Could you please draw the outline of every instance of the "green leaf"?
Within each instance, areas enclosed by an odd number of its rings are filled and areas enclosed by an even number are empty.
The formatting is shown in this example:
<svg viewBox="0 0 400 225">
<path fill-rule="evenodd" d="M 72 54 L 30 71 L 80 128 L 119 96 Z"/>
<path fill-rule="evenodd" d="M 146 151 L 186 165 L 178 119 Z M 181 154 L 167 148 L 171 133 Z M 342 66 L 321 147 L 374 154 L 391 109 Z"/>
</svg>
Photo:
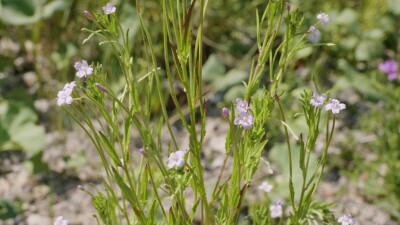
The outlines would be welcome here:
<svg viewBox="0 0 400 225">
<path fill-rule="evenodd" d="M 203 66 L 202 75 L 204 81 L 208 81 L 211 82 L 215 80 L 217 78 L 225 74 L 225 68 L 223 64 L 219 61 L 215 54 L 211 54 L 213 55 L 210 55 L 206 62 Z"/>
<path fill-rule="evenodd" d="M 2 9 L 0 14 L 0 18 L 4 23 L 14 25 L 22 25 L 34 23 L 40 20 L 39 12 L 39 8 L 43 2 L 42 0 L 1 0 Z"/>
<path fill-rule="evenodd" d="M 22 213 L 22 209 L 18 203 L 2 198 L 0 198 L 0 219 L 3 220 L 14 218 L 18 215 Z"/>
<path fill-rule="evenodd" d="M 231 70 L 224 76 L 216 78 L 212 84 L 213 88 L 217 91 L 221 91 L 225 90 L 230 87 L 236 84 L 240 84 L 243 81 L 247 79 L 248 75 L 248 73 L 244 71 L 235 69 Z"/>
</svg>

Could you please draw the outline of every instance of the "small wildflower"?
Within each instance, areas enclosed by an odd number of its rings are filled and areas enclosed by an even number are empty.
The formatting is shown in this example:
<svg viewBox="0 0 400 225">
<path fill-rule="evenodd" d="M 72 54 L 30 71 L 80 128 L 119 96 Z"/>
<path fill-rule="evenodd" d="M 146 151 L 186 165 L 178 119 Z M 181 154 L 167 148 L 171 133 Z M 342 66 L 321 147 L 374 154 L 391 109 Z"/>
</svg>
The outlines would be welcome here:
<svg viewBox="0 0 400 225">
<path fill-rule="evenodd" d="M 88 19 L 91 21 L 95 20 L 94 19 L 93 16 L 89 11 L 85 10 L 84 9 L 84 14 L 87 18 Z"/>
<path fill-rule="evenodd" d="M 68 225 L 68 221 L 62 218 L 64 217 L 60 216 L 58 217 L 57 217 L 54 223 L 54 225 Z"/>
<path fill-rule="evenodd" d="M 387 79 L 391 81 L 397 79 L 399 76 L 399 74 L 395 73 L 390 73 L 392 74 L 388 74 L 387 78 L 389 78 Z"/>
<path fill-rule="evenodd" d="M 258 188 L 258 189 L 268 193 L 272 190 L 273 186 L 274 185 L 269 184 L 268 182 L 264 181 Z"/>
<path fill-rule="evenodd" d="M 103 12 L 108 15 L 113 13 L 117 10 L 116 9 L 111 3 L 107 3 L 105 7 L 102 8 Z"/>
<path fill-rule="evenodd" d="M 64 86 L 63 90 L 59 91 L 57 95 L 57 105 L 60 106 L 64 104 L 70 104 L 73 102 L 73 98 L 71 96 L 73 90 L 76 85 L 76 82 L 74 81 L 69 83 L 68 83 Z"/>
<path fill-rule="evenodd" d="M 352 214 L 345 214 L 345 215 L 341 217 L 336 221 L 342 224 L 340 225 L 351 225 L 356 223 L 355 219 L 350 215 Z"/>
<path fill-rule="evenodd" d="M 275 204 L 277 205 L 270 205 L 270 208 L 271 218 L 278 218 L 282 216 L 282 203 L 283 202 L 279 201 Z"/>
<path fill-rule="evenodd" d="M 315 43 L 319 41 L 320 39 L 321 34 L 319 30 L 313 26 L 311 26 L 309 30 L 310 32 L 309 36 L 309 40 L 313 43 Z"/>
<path fill-rule="evenodd" d="M 90 66 L 88 64 L 86 60 L 82 60 L 82 62 L 75 62 L 74 67 L 77 70 L 76 75 L 77 77 L 81 78 L 85 76 L 89 75 L 93 73 L 93 68 Z"/>
<path fill-rule="evenodd" d="M 342 103 L 340 103 L 340 101 L 336 99 L 329 99 L 329 101 L 327 105 L 325 106 L 325 110 L 327 111 L 331 110 L 333 114 L 337 114 L 342 110 L 346 108 L 346 105 Z"/>
<path fill-rule="evenodd" d="M 317 15 L 317 19 L 321 20 L 321 24 L 324 25 L 325 25 L 329 22 L 329 18 L 328 14 L 322 13 L 322 12 Z"/>
<path fill-rule="evenodd" d="M 238 112 L 239 113 L 247 113 L 248 109 L 249 109 L 248 102 L 239 98 L 237 98 L 236 101 L 236 109 Z"/>
<path fill-rule="evenodd" d="M 379 70 L 382 72 L 387 74 L 389 80 L 394 80 L 398 78 L 399 76 L 398 72 L 398 68 L 399 66 L 397 62 L 393 60 L 388 60 L 380 64 L 379 65 Z"/>
<path fill-rule="evenodd" d="M 311 101 L 310 99 L 310 104 L 316 107 L 320 108 L 322 107 L 324 103 L 326 98 L 324 94 L 319 95 L 318 93 L 314 92 Z"/>
<path fill-rule="evenodd" d="M 379 70 L 383 72 L 388 74 L 395 73 L 397 72 L 398 68 L 398 63 L 396 61 L 392 60 L 386 60 L 388 61 L 384 61 L 384 62 L 379 64 Z"/>
<path fill-rule="evenodd" d="M 224 107 L 223 107 L 221 111 L 223 117 L 227 119 L 229 118 L 229 112 L 228 108 Z"/>
<path fill-rule="evenodd" d="M 146 156 L 146 151 L 142 148 L 140 148 L 139 151 L 141 155 Z"/>
<path fill-rule="evenodd" d="M 185 151 L 175 151 L 177 152 L 172 152 L 169 157 L 167 162 L 168 162 L 167 168 L 168 167 L 170 169 L 174 167 L 179 168 L 181 168 L 185 163 L 184 159 L 185 153 Z"/>
<path fill-rule="evenodd" d="M 245 129 L 247 129 L 252 128 L 254 121 L 254 120 L 253 116 L 247 113 L 239 113 L 238 117 L 236 119 L 235 117 L 234 124 L 236 125 L 240 125 Z"/>
</svg>

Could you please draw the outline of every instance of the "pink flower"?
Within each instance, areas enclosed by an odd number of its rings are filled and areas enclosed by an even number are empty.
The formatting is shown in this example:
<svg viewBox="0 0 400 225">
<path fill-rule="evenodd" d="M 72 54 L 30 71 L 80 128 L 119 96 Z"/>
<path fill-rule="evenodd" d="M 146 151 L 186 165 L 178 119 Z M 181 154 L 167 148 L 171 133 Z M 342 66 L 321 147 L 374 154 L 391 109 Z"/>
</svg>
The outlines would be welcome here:
<svg viewBox="0 0 400 225">
<path fill-rule="evenodd" d="M 271 218 L 278 218 L 282 216 L 282 203 L 283 202 L 279 201 L 275 204 L 277 205 L 270 205 L 270 208 Z"/>
<path fill-rule="evenodd" d="M 54 225 L 68 225 L 68 221 L 62 218 L 64 217 L 60 216 L 58 218 L 57 216 L 56 222 L 55 220 Z"/>
</svg>

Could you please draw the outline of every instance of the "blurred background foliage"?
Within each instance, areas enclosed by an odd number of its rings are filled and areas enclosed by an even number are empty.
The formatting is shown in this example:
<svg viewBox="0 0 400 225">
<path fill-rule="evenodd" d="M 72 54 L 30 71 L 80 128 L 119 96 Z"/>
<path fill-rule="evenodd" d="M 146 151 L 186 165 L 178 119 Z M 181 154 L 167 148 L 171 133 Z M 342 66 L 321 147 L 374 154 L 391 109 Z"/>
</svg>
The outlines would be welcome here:
<svg viewBox="0 0 400 225">
<path fill-rule="evenodd" d="M 292 116 L 300 111 L 299 97 L 304 87 L 315 90 L 314 81 L 320 92 L 327 92 L 346 103 L 347 108 L 341 116 L 335 145 L 339 150 L 334 152 L 339 156 L 328 160 L 329 168 L 339 176 L 345 175 L 360 183 L 365 198 L 387 209 L 395 220 L 400 221 L 400 115 L 400 80 L 390 81 L 377 68 L 382 61 L 388 59 L 400 60 L 400 0 L 340 0 L 332 1 L 314 0 L 306 1 L 294 0 L 290 2 L 291 11 L 298 10 L 304 17 L 304 32 L 316 21 L 315 15 L 322 11 L 330 15 L 331 22 L 321 29 L 322 37 L 321 42 L 337 44 L 331 47 L 323 46 L 308 47 L 299 51 L 285 75 L 283 89 L 285 95 L 283 102 L 290 110 L 286 112 L 295 132 L 299 133 L 305 129 L 300 119 Z M 93 40 L 82 46 L 82 42 L 88 35 L 80 30 L 84 27 L 91 28 L 91 21 L 84 16 L 83 10 L 99 10 L 107 1 L 49 0 L 0 0 L 0 151 L 24 151 L 27 167 L 33 173 L 42 173 L 49 169 L 41 158 L 47 132 L 74 128 L 65 116 L 55 106 L 56 93 L 65 83 L 74 77 L 73 63 L 80 59 L 86 59 L 90 62 L 100 61 L 108 72 L 113 87 L 117 90 L 122 89 L 123 79 L 118 70 L 118 65 L 107 46 L 97 46 Z M 253 57 L 257 54 L 255 9 L 266 4 L 267 0 L 212 0 L 209 5 L 204 37 L 204 79 L 206 83 L 205 93 L 210 103 L 209 116 L 219 116 L 218 109 L 244 94 L 242 81 L 247 79 Z M 147 55 L 141 47 L 142 43 L 136 11 L 130 0 L 116 1 L 119 18 L 124 28 L 128 28 L 134 67 L 137 74 L 145 74 L 147 67 Z M 139 1 L 145 20 L 151 28 L 160 67 L 164 67 L 160 10 L 157 0 Z M 278 166 L 285 166 L 285 154 L 278 154 L 282 146 L 278 144 L 284 140 L 278 123 L 270 125 L 269 149 L 271 161 L 276 161 Z M 0 199 L 0 205 L 7 205 L 0 212 L 0 219 L 7 218 L 20 212 L 19 204 Z"/>
</svg>

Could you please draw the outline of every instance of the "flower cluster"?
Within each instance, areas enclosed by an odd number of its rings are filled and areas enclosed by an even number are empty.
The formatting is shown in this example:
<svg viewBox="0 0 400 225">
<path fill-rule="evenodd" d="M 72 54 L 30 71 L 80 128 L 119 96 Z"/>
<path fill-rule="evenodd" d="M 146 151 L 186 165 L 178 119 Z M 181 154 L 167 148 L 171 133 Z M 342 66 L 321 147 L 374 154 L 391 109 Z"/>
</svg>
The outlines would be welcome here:
<svg viewBox="0 0 400 225">
<path fill-rule="evenodd" d="M 64 217 L 60 216 L 58 217 L 57 217 L 54 223 L 54 225 L 68 225 L 68 221 L 62 218 Z"/>
<path fill-rule="evenodd" d="M 309 34 L 308 39 L 309 37 L 310 42 L 315 43 L 319 41 L 321 36 L 321 34 L 319 30 L 314 26 L 311 26 L 309 29 Z M 329 22 L 329 18 L 328 14 L 322 12 L 317 15 L 317 20 L 318 18 L 321 22 L 322 27 L 323 26 L 327 24 Z"/>
<path fill-rule="evenodd" d="M 238 114 L 234 121 L 235 126 L 236 125 L 240 125 L 245 129 L 253 128 L 252 127 L 254 122 L 254 118 L 253 117 L 248 111 L 249 109 L 248 102 L 239 98 L 237 98 L 236 101 L 236 110 Z"/>
<path fill-rule="evenodd" d="M 346 214 L 344 215 L 337 220 L 337 222 L 341 223 L 341 225 L 351 225 L 356 223 L 355 219 L 350 215 L 352 214 Z"/>
<path fill-rule="evenodd" d="M 63 90 L 59 91 L 57 95 L 57 105 L 61 106 L 64 104 L 70 104 L 74 101 L 71 95 L 73 90 L 76 85 L 76 81 L 72 81 L 72 82 L 65 84 Z M 76 76 L 80 78 L 85 77 L 93 73 L 93 67 L 89 66 L 86 60 L 82 60 L 81 62 L 75 62 L 74 67 L 77 71 Z"/>
<path fill-rule="evenodd" d="M 380 64 L 379 65 L 379 70 L 384 73 L 386 73 L 389 80 L 394 80 L 398 78 L 399 77 L 398 68 L 398 64 L 396 61 L 392 60 L 387 60 Z"/>
<path fill-rule="evenodd" d="M 58 106 L 62 106 L 64 104 L 71 104 L 73 101 L 73 99 L 71 95 L 73 90 L 76 85 L 76 82 L 74 81 L 69 83 L 68 83 L 64 86 L 63 90 L 59 91 L 57 95 L 57 104 Z"/>
<path fill-rule="evenodd" d="M 172 152 L 169 157 L 167 161 L 167 166 L 169 169 L 174 168 L 174 167 L 179 169 L 185 165 L 185 161 L 184 159 L 186 152 L 184 151 L 175 151 L 177 152 Z"/>
<path fill-rule="evenodd" d="M 325 106 L 325 110 L 327 111 L 331 110 L 333 114 L 337 114 L 342 110 L 346 108 L 346 105 L 340 102 L 339 100 L 330 98 L 328 102 Z M 320 108 L 324 105 L 326 97 L 323 94 L 319 95 L 319 94 L 314 92 L 312 97 L 310 101 L 310 104 L 316 107 Z"/>
<path fill-rule="evenodd" d="M 271 191 L 273 187 L 274 186 L 268 183 L 269 182 L 264 181 L 258 188 L 258 189 L 268 193 L 271 192 Z"/>
<path fill-rule="evenodd" d="M 270 208 L 271 218 L 280 218 L 282 215 L 282 202 L 280 201 L 276 201 L 278 202 L 274 205 L 270 205 Z"/>
</svg>

